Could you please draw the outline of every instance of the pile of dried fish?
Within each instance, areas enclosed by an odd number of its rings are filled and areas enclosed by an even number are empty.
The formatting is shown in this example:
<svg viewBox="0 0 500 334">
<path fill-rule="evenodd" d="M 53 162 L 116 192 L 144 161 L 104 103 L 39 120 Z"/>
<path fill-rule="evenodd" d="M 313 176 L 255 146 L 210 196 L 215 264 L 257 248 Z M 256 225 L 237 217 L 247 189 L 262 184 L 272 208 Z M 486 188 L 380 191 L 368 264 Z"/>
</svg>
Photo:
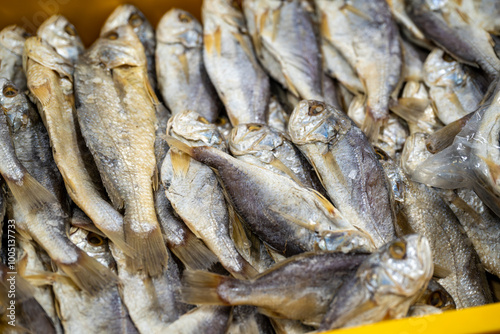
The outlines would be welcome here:
<svg viewBox="0 0 500 334">
<path fill-rule="evenodd" d="M 0 276 L 0 326 L 2 333 L 305 333 L 367 324 L 383 320 L 426 315 L 498 301 L 498 291 L 490 291 L 500 278 L 500 62 L 494 42 L 500 40 L 500 5 L 497 1 L 355 0 L 244 0 L 203 0 L 201 25 L 193 15 L 177 8 L 165 13 L 156 30 L 134 5 L 120 5 L 107 19 L 96 42 L 85 49 L 74 26 L 59 14 L 44 21 L 34 37 L 15 25 L 0 30 L 0 209 L 2 225 Z"/>
</svg>

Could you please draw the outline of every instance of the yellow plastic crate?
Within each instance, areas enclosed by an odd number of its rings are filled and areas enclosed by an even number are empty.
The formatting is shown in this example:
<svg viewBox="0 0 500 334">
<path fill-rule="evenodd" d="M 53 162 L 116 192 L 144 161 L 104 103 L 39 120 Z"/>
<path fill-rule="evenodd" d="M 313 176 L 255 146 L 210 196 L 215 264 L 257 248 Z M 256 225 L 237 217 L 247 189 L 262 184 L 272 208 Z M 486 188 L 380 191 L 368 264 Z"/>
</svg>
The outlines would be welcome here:
<svg viewBox="0 0 500 334">
<path fill-rule="evenodd" d="M 88 0 L 84 1 L 72 0 L 25 0 L 21 2 L 10 0 L 0 0 L 0 16 L 1 28 L 11 24 L 19 24 L 31 33 L 35 32 L 37 27 L 48 17 L 58 13 L 64 15 L 74 24 L 84 43 L 87 47 L 98 37 L 101 26 L 112 11 L 119 5 L 125 3 L 133 4 L 142 10 L 154 27 L 166 11 L 173 7 L 181 8 L 190 12 L 200 19 L 201 0 L 144 0 L 140 1 L 100 0 Z M 325 332 L 329 334 L 337 333 L 342 334 L 357 334 L 380 333 L 409 334 L 431 333 L 442 334 L 454 333 L 458 334 L 473 333 L 500 333 L 500 303 L 454 311 L 448 311 L 442 314 L 427 316 L 423 317 L 384 321 L 371 325 Z"/>
</svg>

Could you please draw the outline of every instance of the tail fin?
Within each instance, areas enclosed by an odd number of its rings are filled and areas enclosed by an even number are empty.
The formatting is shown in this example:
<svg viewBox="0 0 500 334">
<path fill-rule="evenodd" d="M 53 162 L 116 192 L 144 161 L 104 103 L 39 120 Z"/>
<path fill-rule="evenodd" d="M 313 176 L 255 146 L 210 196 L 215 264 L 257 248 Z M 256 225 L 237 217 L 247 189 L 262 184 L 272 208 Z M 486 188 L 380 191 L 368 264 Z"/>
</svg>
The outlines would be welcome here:
<svg viewBox="0 0 500 334">
<path fill-rule="evenodd" d="M 170 250 L 180 259 L 187 268 L 194 270 L 201 270 L 210 268 L 212 265 L 218 261 L 217 257 L 207 248 L 205 244 L 192 233 L 188 233 L 183 244 L 179 245 L 169 246 Z"/>
<path fill-rule="evenodd" d="M 87 292 L 91 295 L 95 295 L 100 291 L 112 285 L 116 284 L 118 280 L 115 274 L 108 268 L 104 266 L 81 250 L 78 259 L 76 262 L 70 264 L 66 264 L 58 262 L 57 264 L 75 283 L 79 288 Z"/>
<path fill-rule="evenodd" d="M 58 202 L 54 195 L 29 174 L 26 171 L 20 183 L 6 177 L 5 178 L 7 184 L 17 202 L 25 213 L 30 213 L 36 211 L 48 203 Z"/>
<path fill-rule="evenodd" d="M 377 142 L 379 136 L 380 130 L 381 127 L 385 119 L 386 118 L 375 117 L 372 112 L 371 108 L 367 108 L 367 111 L 366 116 L 364 122 L 362 126 L 362 129 L 365 134 L 370 142 L 373 143 Z"/>
<path fill-rule="evenodd" d="M 232 278 L 204 271 L 194 271 L 186 270 L 184 273 L 184 282 L 183 287 L 181 290 L 181 297 L 184 302 L 190 304 L 200 304 L 223 305 L 230 305 L 230 303 L 219 296 L 217 289 L 224 281 L 233 280 Z"/>
<path fill-rule="evenodd" d="M 134 272 L 142 268 L 146 273 L 146 274 L 152 277 L 160 275 L 163 271 L 163 267 L 167 267 L 168 255 L 161 231 L 159 226 L 155 226 L 154 229 L 148 232 L 144 233 L 133 231 L 130 223 L 125 222 L 125 239 L 128 244 L 134 251 L 136 255 L 135 259 L 129 259 L 128 263 L 133 273 Z"/>
</svg>

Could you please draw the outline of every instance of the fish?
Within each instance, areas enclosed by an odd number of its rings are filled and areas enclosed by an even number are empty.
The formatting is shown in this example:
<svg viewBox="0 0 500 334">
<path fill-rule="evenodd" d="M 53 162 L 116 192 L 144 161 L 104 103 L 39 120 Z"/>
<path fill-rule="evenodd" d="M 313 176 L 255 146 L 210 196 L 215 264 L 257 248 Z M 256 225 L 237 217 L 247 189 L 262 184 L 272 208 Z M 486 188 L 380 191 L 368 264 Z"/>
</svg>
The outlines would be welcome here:
<svg viewBox="0 0 500 334">
<path fill-rule="evenodd" d="M 366 253 L 317 252 L 300 254 L 282 261 L 251 280 L 241 280 L 208 272 L 198 271 L 188 271 L 184 273 L 184 282 L 181 292 L 184 300 L 188 303 L 218 305 L 251 305 L 259 307 L 262 313 L 268 316 L 298 320 L 308 325 L 318 327 L 328 309 L 329 304 L 346 280 L 354 274 L 358 268 L 370 255 Z"/>
<path fill-rule="evenodd" d="M 286 133 L 286 128 L 288 123 L 289 115 L 281 104 L 276 96 L 272 95 L 270 99 L 269 107 L 268 108 L 267 123 L 270 127 L 278 130 Z"/>
<path fill-rule="evenodd" d="M 343 285 L 332 300 L 319 328 L 321 330 L 328 330 L 372 323 L 385 319 L 396 319 L 405 317 L 411 304 L 425 288 L 432 276 L 433 266 L 429 241 L 423 236 L 414 234 L 393 240 L 380 248 L 362 262 L 351 279 Z"/>
<path fill-rule="evenodd" d="M 90 295 L 75 288 L 72 284 L 57 278 L 53 284 L 53 288 L 58 307 L 59 317 L 66 333 L 82 333 L 95 332 L 118 333 L 138 333 L 120 296 L 117 284 L 110 285 L 107 289 L 101 291 L 96 295 Z M 107 239 L 95 233 L 86 231 L 83 229 L 75 227 L 71 227 L 69 231 L 69 237 L 76 246 L 102 265 L 110 270 L 115 271 L 115 261 L 111 255 Z"/>
<path fill-rule="evenodd" d="M 263 334 L 271 334 L 275 333 L 273 329 L 272 325 L 269 319 L 265 316 L 259 313 L 257 307 L 247 306 L 239 306 L 233 308 L 231 322 L 226 332 L 228 334 L 244 334 L 248 333 Z"/>
<path fill-rule="evenodd" d="M 62 333 L 62 328 L 57 314 L 51 286 L 38 284 L 45 276 L 53 274 L 51 269 L 48 255 L 35 243 L 22 237 L 21 231 L 16 237 L 16 243 L 17 251 L 16 271 L 32 285 L 32 292 L 33 296 L 50 319 L 56 333 Z M 13 212 L 8 215 L 13 217 Z"/>
<path fill-rule="evenodd" d="M 414 305 L 425 305 L 434 307 L 442 311 L 451 310 L 456 309 L 456 306 L 452 296 L 451 296 L 441 284 L 439 284 L 437 278 L 432 278 L 429 282 L 426 288 L 416 301 Z"/>
<path fill-rule="evenodd" d="M 393 188 L 399 190 L 400 194 L 401 212 L 405 219 L 405 223 L 401 227 L 404 233 L 418 233 L 428 238 L 432 254 L 433 262 L 439 272 L 446 272 L 445 276 L 438 281 L 454 299 L 457 308 L 462 308 L 486 304 L 491 302 L 491 293 L 487 285 L 484 270 L 480 262 L 478 255 L 453 212 L 441 198 L 436 191 L 426 185 L 409 180 L 396 163 L 389 159 L 381 158 L 382 163 L 389 177 L 394 184 Z"/>
<path fill-rule="evenodd" d="M 0 262 L 0 330 L 4 333 L 37 332 L 41 332 L 49 334 L 55 334 L 57 333 L 50 318 L 41 306 L 36 300 L 33 295 L 32 286 L 18 274 L 12 274 L 6 264 Z M 15 302 L 14 321 L 15 326 L 11 326 L 12 316 L 9 309 L 13 300 Z M 8 298 L 14 289 L 13 299 Z M 13 288 L 11 282 L 15 282 Z"/>
<path fill-rule="evenodd" d="M 407 0 L 405 8 L 408 15 L 411 19 L 429 40 L 431 40 L 460 62 L 481 68 L 488 76 L 491 80 L 497 77 L 500 70 L 500 62 L 495 53 L 491 42 L 491 38 L 487 32 L 477 24 L 469 11 L 464 11 L 459 5 L 460 1 L 452 1 L 428 2 L 424 0 Z"/>
<path fill-rule="evenodd" d="M 140 41 L 130 26 L 124 25 L 99 38 L 80 58 L 75 68 L 75 101 L 78 119 L 82 134 L 99 170 L 102 180 L 115 209 L 119 210 L 125 207 L 123 229 L 126 243 L 133 249 L 132 270 L 142 269 L 153 277 L 160 274 L 167 261 L 167 252 L 155 211 L 153 189 L 157 183 L 156 161 L 154 149 L 157 123 L 156 112 L 158 101 L 148 81 L 144 49 Z"/>
<path fill-rule="evenodd" d="M 214 334 L 225 333 L 229 326 L 232 308 L 223 306 L 200 306 L 181 316 L 178 320 L 174 322 L 168 327 L 166 332 L 174 334 L 194 334 L 199 333 Z"/>
<path fill-rule="evenodd" d="M 420 164 L 427 159 L 433 155 L 427 150 L 426 144 L 429 134 L 417 132 L 407 137 L 403 150 L 400 163 L 402 168 L 404 172 L 408 177 L 412 178 L 414 173 L 417 169 Z"/>
<path fill-rule="evenodd" d="M 278 82 L 297 98 L 302 99 L 313 99 L 324 100 L 322 82 L 322 67 L 319 46 L 310 14 L 304 6 L 305 1 L 295 0 L 286 2 L 271 0 L 243 1 L 243 11 L 246 19 L 248 31 L 253 40 L 255 51 L 262 65 L 272 78 Z"/>
<path fill-rule="evenodd" d="M 447 125 L 476 110 L 484 96 L 484 93 L 470 75 L 467 74 L 463 65 L 456 61 L 439 48 L 435 48 L 427 57 L 424 63 L 424 80 L 429 89 L 429 94 L 436 111 L 437 115 L 442 123 Z"/>
<path fill-rule="evenodd" d="M 473 189 L 480 198 L 496 215 L 500 215 L 500 190 L 497 180 L 500 153 L 498 149 L 498 140 L 500 132 L 498 128 L 500 85 L 494 83 L 490 93 L 485 97 L 484 102 L 470 118 L 460 132 L 456 135 L 452 145 L 429 158 L 420 164 L 416 172 L 412 174 L 412 180 L 436 187 L 446 189 L 454 189 L 467 187 Z"/>
<path fill-rule="evenodd" d="M 449 190 L 442 194 L 443 198 L 454 212 L 478 254 L 481 262 L 487 271 L 499 277 L 500 277 L 500 246 L 498 242 L 500 235 L 500 218 L 493 213 L 480 199 L 473 190 L 462 188 L 454 191 Z"/>
<path fill-rule="evenodd" d="M 302 187 L 291 179 L 261 167 L 250 164 L 232 157 L 217 148 L 206 146 L 198 146 L 192 147 L 173 138 L 166 138 L 170 146 L 174 146 L 198 161 L 206 164 L 210 167 L 216 169 L 230 202 L 251 232 L 255 234 L 273 250 L 287 257 L 315 249 L 348 251 L 356 249 L 369 251 L 373 248 L 372 241 L 368 235 L 355 229 L 328 200 L 315 191 Z M 288 193 L 287 198 L 282 197 L 282 193 Z M 280 188 L 280 192 L 275 191 Z"/>
<path fill-rule="evenodd" d="M 23 93 L 19 92 L 13 83 L 4 78 L 0 78 L 0 85 L 1 89 L 0 102 L 3 112 L 0 116 L 6 117 L 7 132 L 11 133 L 12 137 L 4 138 L 13 144 L 11 155 L 6 160 L 16 161 L 17 168 L 23 176 L 20 184 L 12 183 L 16 180 L 6 179 L 7 183 L 12 194 L 12 205 L 17 228 L 24 231 L 32 238 L 46 251 L 57 266 L 65 272 L 74 282 L 80 288 L 93 295 L 116 281 L 115 275 L 79 249 L 68 239 L 67 232 L 69 223 L 65 193 L 62 178 L 58 171 L 52 156 L 49 138 L 40 118 L 34 107 Z M 41 200 L 35 202 L 36 196 L 43 196 Z M 37 192 L 31 195 L 30 191 Z"/>
<path fill-rule="evenodd" d="M 25 91 L 27 89 L 26 76 L 22 68 L 22 61 L 25 39 L 30 36 L 22 27 L 15 25 L 11 25 L 4 28 L 0 31 L 0 76 L 11 80 L 21 91 Z"/>
<path fill-rule="evenodd" d="M 180 277 L 181 273 L 172 256 L 168 256 L 168 264 L 161 274 L 151 279 L 145 272 L 131 270 L 127 257 L 121 250 L 110 242 L 110 249 L 117 265 L 118 274 L 121 283 L 120 287 L 120 294 L 133 322 L 140 333 L 171 333 L 167 328 L 189 310 L 188 305 L 181 302 L 179 292 L 181 285 Z"/>
<path fill-rule="evenodd" d="M 410 32 L 413 37 L 418 40 L 425 40 L 425 36 L 410 18 L 405 10 L 405 0 L 386 0 L 389 6 L 389 8 L 396 22 L 400 24 L 403 28 Z"/>
<path fill-rule="evenodd" d="M 251 277 L 257 274 L 256 270 L 243 258 L 236 248 L 231 238 L 231 222 L 223 190 L 218 183 L 217 175 L 207 166 L 190 158 L 187 154 L 171 149 L 167 154 L 161 169 L 162 181 L 165 188 L 166 195 L 176 212 L 195 235 L 202 240 L 209 249 L 216 255 L 223 267 L 236 277 Z M 172 117 L 169 121 L 166 134 L 181 141 L 186 142 L 193 146 L 200 145 L 207 145 L 221 149 L 226 150 L 225 141 L 217 130 L 215 125 L 211 124 L 199 114 L 193 111 L 186 110 Z M 192 210 L 195 206 L 198 210 Z"/>
<path fill-rule="evenodd" d="M 302 186 L 314 189 L 326 197 L 326 193 L 317 176 L 314 170 L 296 147 L 292 143 L 286 134 L 264 125 L 249 123 L 251 124 L 241 124 L 233 128 L 229 140 L 228 145 L 232 155 L 241 160 L 273 171 L 282 175 L 287 176 Z"/>
<path fill-rule="evenodd" d="M 31 95 L 36 103 L 40 114 L 49 135 L 55 163 L 64 180 L 66 190 L 71 198 L 92 220 L 95 225 L 130 255 L 131 251 L 125 241 L 123 230 L 123 218 L 108 202 L 100 189 L 100 175 L 94 170 L 96 165 L 89 165 L 89 160 L 93 163 L 92 157 L 89 153 L 82 136 L 76 115 L 73 81 L 74 64 L 83 50 L 83 45 L 73 25 L 61 16 L 52 16 L 39 29 L 39 33 L 47 39 L 45 41 L 37 37 L 32 37 L 27 40 L 23 66 L 27 74 L 28 85 Z M 51 46 L 48 41 L 53 42 Z"/>
<path fill-rule="evenodd" d="M 174 116 L 185 110 L 192 110 L 197 112 L 212 123 L 216 121 L 221 107 L 217 94 L 207 74 L 203 60 L 203 27 L 196 18 L 184 10 L 173 8 L 164 15 L 158 24 L 157 31 L 156 61 L 158 84 L 163 99 Z"/>
<path fill-rule="evenodd" d="M 347 2 L 343 0 L 315 0 L 318 15 L 321 19 L 321 35 L 339 51 L 356 71 L 363 85 L 367 96 L 366 105 L 366 112 L 367 116 L 363 124 L 362 128 L 371 141 L 375 141 L 379 133 L 379 129 L 388 117 L 388 109 L 389 97 L 397 87 L 402 71 L 402 54 L 397 27 L 391 16 L 388 5 L 385 0 L 369 1 L 356 0 Z"/>
<path fill-rule="evenodd" d="M 347 220 L 354 226 L 371 237 L 377 248 L 395 238 L 394 228 L 395 218 L 389 183 L 372 147 L 363 133 L 354 123 L 351 119 L 342 112 L 322 102 L 313 100 L 304 100 L 297 105 L 290 118 L 288 129 L 288 133 L 292 141 L 306 157 L 315 170 L 334 205 Z"/>
<path fill-rule="evenodd" d="M 238 4 L 230 0 L 204 0 L 201 11 L 203 24 L 203 41 L 204 45 L 203 56 L 205 67 L 210 79 L 214 86 L 220 99 L 224 105 L 232 126 L 242 123 L 265 123 L 270 95 L 270 85 L 268 76 L 259 63 L 253 49 L 251 38 L 247 30 L 244 17 Z"/>
<path fill-rule="evenodd" d="M 124 25 L 129 25 L 133 30 L 139 39 L 143 46 L 146 57 L 147 68 L 147 72 L 150 84 L 154 91 L 157 89 L 155 57 L 156 40 L 155 37 L 155 31 L 151 24 L 143 13 L 135 6 L 131 4 L 123 4 L 116 7 L 115 9 L 106 20 L 101 29 L 100 36 L 104 36 L 118 27 Z"/>
</svg>

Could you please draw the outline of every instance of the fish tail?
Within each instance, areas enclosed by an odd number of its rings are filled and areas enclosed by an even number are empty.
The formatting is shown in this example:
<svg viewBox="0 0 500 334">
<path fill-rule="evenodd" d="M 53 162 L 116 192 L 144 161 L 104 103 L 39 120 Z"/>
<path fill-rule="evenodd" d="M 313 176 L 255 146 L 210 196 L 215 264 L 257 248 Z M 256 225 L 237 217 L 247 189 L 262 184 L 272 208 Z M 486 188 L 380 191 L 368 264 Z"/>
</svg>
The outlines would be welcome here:
<svg viewBox="0 0 500 334">
<path fill-rule="evenodd" d="M 101 228 L 100 231 L 105 234 L 105 236 L 113 242 L 128 258 L 135 259 L 136 255 L 133 248 L 128 244 L 127 243 L 125 239 L 124 233 L 121 231 L 106 230 Z"/>
<path fill-rule="evenodd" d="M 66 264 L 68 263 L 56 262 L 59 268 L 70 277 L 79 288 L 87 292 L 91 295 L 95 295 L 104 289 L 112 285 L 116 284 L 118 280 L 116 276 L 112 271 L 84 252 L 79 249 L 77 262 Z"/>
<path fill-rule="evenodd" d="M 127 243 L 133 250 L 135 254 L 135 259 L 128 258 L 128 264 L 130 265 L 132 272 L 142 269 L 151 277 L 159 276 L 163 271 L 163 267 L 167 267 L 168 255 L 164 240 L 159 226 L 154 226 L 152 230 L 147 232 L 137 232 L 132 230 L 130 222 L 129 223 L 125 222 L 125 239 Z"/>
<path fill-rule="evenodd" d="M 230 305 L 230 303 L 219 296 L 218 291 L 218 287 L 227 280 L 231 280 L 231 278 L 209 272 L 197 270 L 193 271 L 189 270 L 185 270 L 183 275 L 184 277 L 184 283 L 181 292 L 181 298 L 183 302 L 190 304 L 199 304 L 222 305 Z"/>
<path fill-rule="evenodd" d="M 437 153 L 452 145 L 453 142 L 456 136 L 462 129 L 475 112 L 468 114 L 461 118 L 449 124 L 429 135 L 426 141 L 426 146 L 429 151 L 433 154 Z"/>
<path fill-rule="evenodd" d="M 370 142 L 374 143 L 378 140 L 379 132 L 380 134 L 380 129 L 385 118 L 379 118 L 375 116 L 370 108 L 368 108 L 365 119 L 362 126 L 362 130 L 365 134 Z"/>
<path fill-rule="evenodd" d="M 57 200 L 54 195 L 29 174 L 30 173 L 25 172 L 21 181 L 16 181 L 5 177 L 6 182 L 14 197 L 20 206 L 27 214 L 38 210 L 47 204 L 57 202 Z"/>
<path fill-rule="evenodd" d="M 240 272 L 242 276 L 242 278 L 246 279 L 250 279 L 258 275 L 259 273 L 251 264 L 242 258 L 243 262 L 242 265 L 242 269 Z"/>
<path fill-rule="evenodd" d="M 179 245 L 170 246 L 170 250 L 178 257 L 187 268 L 194 270 L 202 270 L 210 268 L 212 265 L 218 261 L 218 258 L 207 248 L 205 244 L 192 233 L 188 233 L 185 240 L 183 244 Z"/>
</svg>

